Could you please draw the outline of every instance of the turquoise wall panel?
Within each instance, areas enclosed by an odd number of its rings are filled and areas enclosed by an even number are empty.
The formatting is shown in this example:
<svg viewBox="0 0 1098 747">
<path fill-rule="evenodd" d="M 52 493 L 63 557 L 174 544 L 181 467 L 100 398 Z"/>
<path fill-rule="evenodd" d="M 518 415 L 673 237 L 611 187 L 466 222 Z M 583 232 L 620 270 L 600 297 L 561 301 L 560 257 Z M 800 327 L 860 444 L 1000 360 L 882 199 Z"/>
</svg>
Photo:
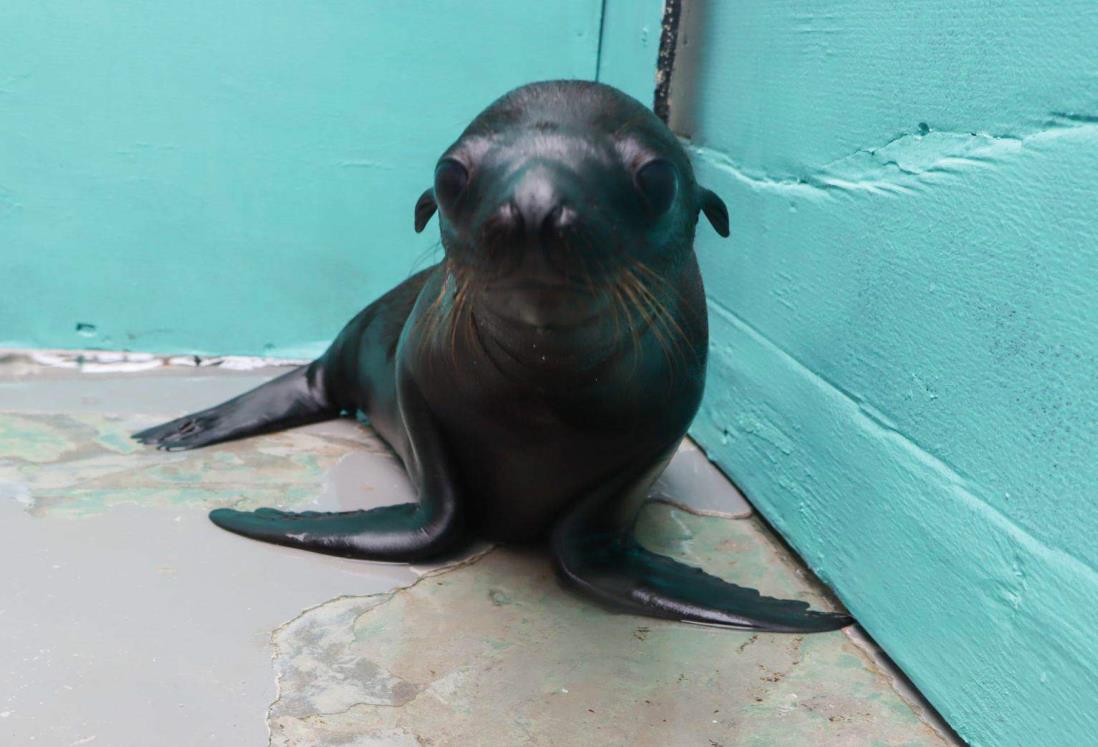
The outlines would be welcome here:
<svg viewBox="0 0 1098 747">
<path fill-rule="evenodd" d="M 652 104 L 657 81 L 657 66 L 662 27 L 664 0 L 607 0 L 604 4 L 604 11 L 601 24 L 598 80 L 616 87 L 649 106 Z"/>
<path fill-rule="evenodd" d="M 155 351 L 306 355 L 316 352 L 356 310 L 436 254 L 438 232 L 412 233 L 412 206 L 430 182 L 435 159 L 477 111 L 514 85 L 550 77 L 596 77 L 602 0 L 569 0 L 554 3 L 433 1 L 399 2 L 155 2 L 151 0 L 92 0 L 82 3 L 10 0 L 0 4 L 0 215 L 0 346 L 102 347 Z"/>
<path fill-rule="evenodd" d="M 692 43 L 674 80 L 691 79 L 694 91 L 676 100 L 675 125 L 692 136 L 700 180 L 726 197 L 734 238 L 724 242 L 699 229 L 699 249 L 711 305 L 713 352 L 706 400 L 693 432 L 966 738 L 981 745 L 1089 745 L 1098 731 L 1098 644 L 1089 629 L 1098 614 L 1098 512 L 1093 501 L 1098 472 L 1098 98 L 1098 6 L 1090 2 L 1010 3 L 758 2 L 692 4 L 684 32 Z"/>
</svg>

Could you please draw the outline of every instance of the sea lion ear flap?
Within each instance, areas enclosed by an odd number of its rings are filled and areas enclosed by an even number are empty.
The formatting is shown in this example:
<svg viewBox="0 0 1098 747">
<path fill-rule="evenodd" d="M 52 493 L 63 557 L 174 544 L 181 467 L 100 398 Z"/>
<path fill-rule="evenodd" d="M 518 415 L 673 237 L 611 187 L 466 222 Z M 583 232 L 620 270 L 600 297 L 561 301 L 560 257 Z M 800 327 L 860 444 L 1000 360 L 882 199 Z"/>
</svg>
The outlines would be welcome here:
<svg viewBox="0 0 1098 747">
<path fill-rule="evenodd" d="M 419 198 L 416 203 L 414 211 L 415 231 L 418 233 L 422 232 L 431 218 L 437 210 L 437 204 L 434 196 L 433 189 L 427 189 Z"/>
<path fill-rule="evenodd" d="M 720 236 L 726 238 L 730 235 L 729 224 L 729 217 L 726 205 L 720 197 L 710 190 L 701 188 L 701 209 L 713 227 Z"/>
</svg>

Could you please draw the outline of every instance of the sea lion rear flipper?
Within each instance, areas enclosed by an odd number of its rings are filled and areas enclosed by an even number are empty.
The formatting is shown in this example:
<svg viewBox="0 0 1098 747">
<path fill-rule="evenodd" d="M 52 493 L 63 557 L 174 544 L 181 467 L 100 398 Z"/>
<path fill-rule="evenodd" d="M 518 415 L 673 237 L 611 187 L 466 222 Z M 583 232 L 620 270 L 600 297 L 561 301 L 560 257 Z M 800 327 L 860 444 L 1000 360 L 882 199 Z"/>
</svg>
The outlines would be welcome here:
<svg viewBox="0 0 1098 747">
<path fill-rule="evenodd" d="M 596 533 L 568 538 L 564 552 L 557 552 L 558 569 L 565 581 L 610 607 L 637 614 L 733 628 L 779 632 L 820 632 L 838 629 L 851 623 L 852 619 L 845 614 L 813 611 L 806 602 L 765 597 L 756 590 L 736 585 L 693 567 L 647 550 L 626 532 Z"/>
<path fill-rule="evenodd" d="M 821 632 L 839 629 L 853 622 L 849 615 L 811 610 L 806 602 L 765 597 L 754 589 L 738 586 L 696 568 L 645 549 L 632 535 L 633 522 L 651 484 L 662 471 L 675 450 L 677 442 L 631 476 L 622 476 L 616 484 L 608 484 L 580 501 L 555 527 L 551 542 L 558 575 L 567 584 L 612 608 L 631 613 L 731 628 L 779 632 Z"/>
<path fill-rule="evenodd" d="M 267 508 L 247 512 L 225 508 L 212 511 L 209 518 L 221 528 L 257 540 L 350 558 L 396 562 L 416 562 L 443 554 L 457 547 L 467 536 L 450 458 L 435 424 L 414 383 L 406 376 L 398 380 L 398 396 L 408 440 L 408 449 L 397 449 L 406 454 L 405 467 L 417 488 L 419 502 L 346 512 L 288 512 Z"/>
<path fill-rule="evenodd" d="M 340 409 L 329 402 L 324 394 L 320 361 L 315 362 L 298 368 L 212 408 L 193 413 L 133 434 L 134 440 L 165 450 L 184 450 L 337 417 Z"/>
</svg>

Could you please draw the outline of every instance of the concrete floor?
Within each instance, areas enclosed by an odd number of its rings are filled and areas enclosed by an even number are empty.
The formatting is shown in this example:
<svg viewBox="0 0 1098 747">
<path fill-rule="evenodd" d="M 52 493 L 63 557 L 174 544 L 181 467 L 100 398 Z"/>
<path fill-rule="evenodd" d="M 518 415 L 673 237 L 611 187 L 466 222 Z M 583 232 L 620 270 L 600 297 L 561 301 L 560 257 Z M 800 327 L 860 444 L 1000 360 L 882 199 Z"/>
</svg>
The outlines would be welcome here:
<svg viewBox="0 0 1098 747">
<path fill-rule="evenodd" d="M 234 395 L 281 372 L 276 368 L 236 371 L 221 367 L 167 366 L 153 358 L 102 359 L 77 366 L 65 357 L 8 355 L 0 361 L 0 540 L 6 573 L 0 579 L 0 739 L 3 745 L 478 745 L 949 745 L 855 631 L 810 636 L 756 635 L 608 613 L 559 588 L 541 551 L 481 547 L 429 568 L 339 560 L 258 543 L 217 530 L 204 515 L 217 506 L 339 509 L 404 501 L 412 496 L 398 464 L 370 431 L 352 420 L 336 421 L 191 452 L 160 453 L 129 441 L 130 432 Z M 822 591 L 695 448 L 687 446 L 657 488 L 640 524 L 647 545 L 772 594 L 830 605 Z"/>
</svg>

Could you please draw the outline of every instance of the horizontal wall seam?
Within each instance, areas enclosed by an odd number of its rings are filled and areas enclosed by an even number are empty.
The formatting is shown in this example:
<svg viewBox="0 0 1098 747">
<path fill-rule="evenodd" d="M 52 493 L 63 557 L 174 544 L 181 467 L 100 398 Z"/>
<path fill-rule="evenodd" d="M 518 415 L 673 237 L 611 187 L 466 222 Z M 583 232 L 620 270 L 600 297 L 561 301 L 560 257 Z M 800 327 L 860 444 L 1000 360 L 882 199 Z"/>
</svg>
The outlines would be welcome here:
<svg viewBox="0 0 1098 747">
<path fill-rule="evenodd" d="M 954 132 L 931 130 L 902 134 L 878 146 L 859 149 L 851 154 L 807 170 L 803 175 L 771 176 L 753 173 L 723 150 L 686 142 L 692 154 L 752 189 L 812 200 L 826 200 L 838 195 L 868 194 L 874 196 L 895 196 L 915 194 L 968 170 L 991 169 L 1025 149 L 1046 141 L 1066 136 L 1098 136 L 1098 116 L 1053 112 L 1044 126 L 1024 135 Z"/>
<path fill-rule="evenodd" d="M 709 297 L 709 305 L 717 314 L 778 356 L 800 373 L 808 377 L 819 386 L 850 402 L 856 408 L 866 427 L 878 433 L 880 437 L 897 443 L 903 450 L 954 488 L 956 495 L 974 510 L 986 515 L 990 524 L 999 528 L 1022 547 L 1034 555 L 1042 558 L 1051 565 L 1060 565 L 1098 587 L 1098 571 L 1086 562 L 1060 549 L 1049 546 L 1028 532 L 977 494 L 977 484 L 967 480 L 945 462 L 927 451 L 894 427 L 868 412 L 859 399 L 808 367 L 718 300 Z"/>
</svg>

